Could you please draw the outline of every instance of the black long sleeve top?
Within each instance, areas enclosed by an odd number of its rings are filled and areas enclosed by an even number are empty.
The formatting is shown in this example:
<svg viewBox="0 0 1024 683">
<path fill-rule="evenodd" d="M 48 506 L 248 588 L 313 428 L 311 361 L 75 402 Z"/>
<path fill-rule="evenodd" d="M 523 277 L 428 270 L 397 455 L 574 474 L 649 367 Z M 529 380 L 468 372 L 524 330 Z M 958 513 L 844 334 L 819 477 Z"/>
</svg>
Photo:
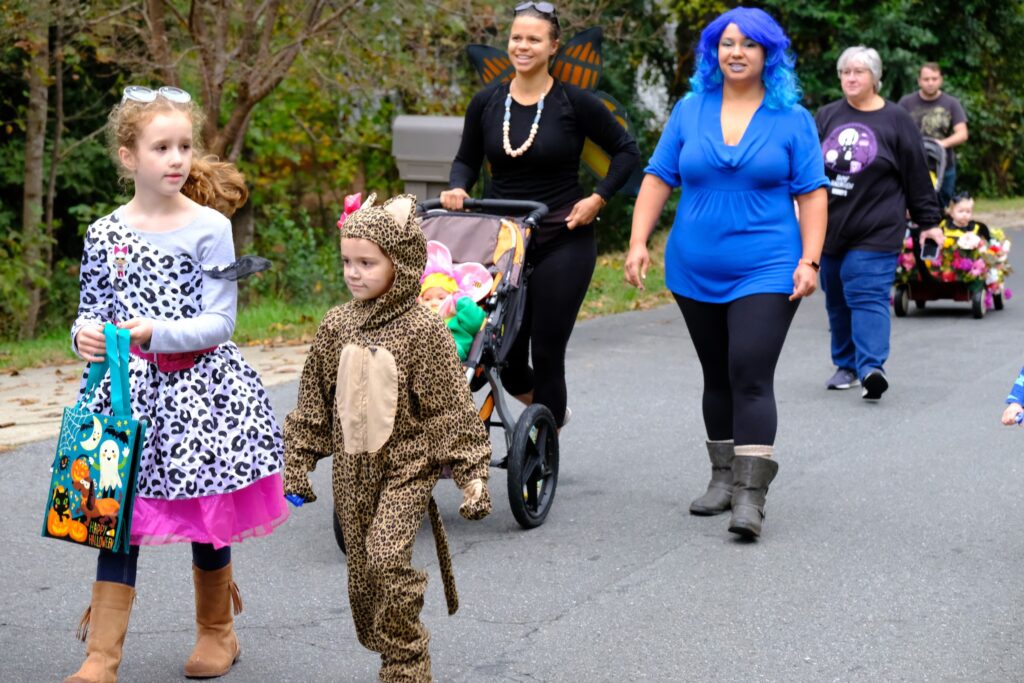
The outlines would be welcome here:
<svg viewBox="0 0 1024 683">
<path fill-rule="evenodd" d="M 450 173 L 450 187 L 470 190 L 477 180 L 484 157 L 491 163 L 491 198 L 542 201 L 553 211 L 572 204 L 584 196 L 579 180 L 579 164 L 585 138 L 590 138 L 611 156 L 608 174 L 597 184 L 595 191 L 606 200 L 625 184 L 639 161 L 639 151 L 634 140 L 597 97 L 584 90 L 556 80 L 545 98 L 536 138 L 528 150 L 520 157 L 511 157 L 504 152 L 502 127 L 509 84 L 497 84 L 477 92 L 467 108 L 461 143 Z M 536 113 L 536 105 L 525 106 L 513 101 L 510 108 L 510 145 L 517 149 L 527 138 Z"/>
<path fill-rule="evenodd" d="M 889 101 L 878 111 L 859 111 L 842 98 L 821 108 L 815 117 L 830 185 L 828 195 L 828 226 L 823 252 L 837 256 L 851 249 L 895 253 L 900 252 L 906 228 L 906 211 L 923 228 L 936 227 L 942 218 L 937 196 L 930 179 L 920 133 L 910 116 L 904 109 Z"/>
</svg>

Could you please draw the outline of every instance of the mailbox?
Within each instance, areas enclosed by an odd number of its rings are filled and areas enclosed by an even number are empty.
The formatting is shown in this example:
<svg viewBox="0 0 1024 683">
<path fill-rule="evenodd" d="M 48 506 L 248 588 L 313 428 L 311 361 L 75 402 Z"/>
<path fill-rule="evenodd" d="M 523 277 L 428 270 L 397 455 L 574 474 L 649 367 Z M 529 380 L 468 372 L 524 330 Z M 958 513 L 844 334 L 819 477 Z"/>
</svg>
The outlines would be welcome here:
<svg viewBox="0 0 1024 683">
<path fill-rule="evenodd" d="M 395 118 L 393 125 L 392 153 L 399 171 L 400 177 L 405 182 L 405 192 L 413 194 L 420 200 L 435 198 L 449 186 L 449 174 L 452 162 L 460 146 L 464 117 L 402 115 Z"/>
</svg>

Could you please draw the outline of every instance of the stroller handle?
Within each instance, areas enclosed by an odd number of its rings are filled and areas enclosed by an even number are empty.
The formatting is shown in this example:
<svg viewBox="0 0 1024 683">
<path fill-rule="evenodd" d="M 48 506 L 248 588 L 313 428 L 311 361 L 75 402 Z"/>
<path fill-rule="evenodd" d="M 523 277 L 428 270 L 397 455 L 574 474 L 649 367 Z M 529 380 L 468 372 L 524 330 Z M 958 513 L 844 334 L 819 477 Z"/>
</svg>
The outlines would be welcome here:
<svg viewBox="0 0 1024 683">
<path fill-rule="evenodd" d="M 544 203 L 524 200 L 480 199 L 465 199 L 463 205 L 465 209 L 480 211 L 490 211 L 502 213 L 510 213 L 518 215 L 526 214 L 525 221 L 535 226 L 548 213 L 549 209 Z M 425 212 L 443 208 L 439 199 L 430 199 L 419 203 L 420 210 Z"/>
</svg>

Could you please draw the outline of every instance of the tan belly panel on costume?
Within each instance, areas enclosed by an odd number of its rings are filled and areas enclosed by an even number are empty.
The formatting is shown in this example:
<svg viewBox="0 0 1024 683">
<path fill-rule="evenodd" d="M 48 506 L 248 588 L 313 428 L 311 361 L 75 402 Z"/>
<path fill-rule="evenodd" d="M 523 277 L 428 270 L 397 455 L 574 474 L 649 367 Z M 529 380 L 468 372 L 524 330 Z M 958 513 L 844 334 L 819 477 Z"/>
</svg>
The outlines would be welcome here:
<svg viewBox="0 0 1024 683">
<path fill-rule="evenodd" d="M 380 347 L 367 348 L 351 344 L 343 348 L 339 359 L 336 399 L 337 409 L 344 438 L 344 451 L 351 454 L 364 452 L 373 453 L 381 449 L 393 432 L 398 400 L 398 373 L 396 361 L 387 349 Z"/>
</svg>

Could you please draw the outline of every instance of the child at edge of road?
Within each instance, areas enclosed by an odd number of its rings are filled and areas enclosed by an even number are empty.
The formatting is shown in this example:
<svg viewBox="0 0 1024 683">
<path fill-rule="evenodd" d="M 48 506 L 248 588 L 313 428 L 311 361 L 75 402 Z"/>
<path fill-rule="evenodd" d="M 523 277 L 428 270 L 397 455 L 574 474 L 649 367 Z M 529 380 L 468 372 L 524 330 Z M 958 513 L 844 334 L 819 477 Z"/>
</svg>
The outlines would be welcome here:
<svg viewBox="0 0 1024 683">
<path fill-rule="evenodd" d="M 128 86 L 108 118 L 108 141 L 122 178 L 134 184 L 133 199 L 88 227 L 82 260 L 80 306 L 72 328 L 73 350 L 86 361 L 101 362 L 105 355 L 104 322 L 114 322 L 131 332 L 130 382 L 133 413 L 150 421 L 140 459 L 128 554 L 100 550 L 91 603 L 80 624 L 79 636 L 87 642 L 85 663 L 65 683 L 116 682 L 135 591 L 139 546 L 191 541 L 197 632 L 196 644 L 183 669 L 189 678 L 213 678 L 227 673 L 241 653 L 232 618 L 243 608 L 232 574 L 231 544 L 247 537 L 268 535 L 289 517 L 283 497 L 283 439 L 261 380 L 230 339 L 235 323 L 238 279 L 261 269 L 250 256 L 235 260 L 229 215 L 248 199 L 243 177 L 233 165 L 198 155 L 197 137 L 202 125 L 200 111 L 186 91 L 171 87 Z M 110 412 L 110 379 L 103 381 L 89 407 L 94 412 Z"/>
<path fill-rule="evenodd" d="M 1022 368 L 1012 387 L 1005 401 L 1007 405 L 1002 415 L 1001 420 L 1002 424 L 1009 426 L 1020 425 L 1024 420 L 1024 368 Z"/>
<path fill-rule="evenodd" d="M 414 541 L 425 513 L 430 515 L 449 615 L 459 608 L 446 536 L 432 492 L 443 467 L 448 465 L 464 496 L 459 512 L 466 519 L 480 519 L 491 511 L 487 482 L 491 447 L 486 429 L 477 415 L 451 333 L 439 316 L 417 302 L 426 259 L 426 242 L 415 213 L 415 196 L 401 195 L 377 206 L 372 194 L 361 207 L 339 220 L 342 261 L 352 300 L 325 313 L 301 373 L 297 406 L 285 419 L 285 494 L 296 506 L 316 500 L 308 475 L 322 458 L 332 454 L 333 497 L 347 552 L 349 598 L 358 641 L 381 655 L 381 681 L 432 681 L 427 631 L 420 620 L 427 575 L 411 566 Z"/>
</svg>

